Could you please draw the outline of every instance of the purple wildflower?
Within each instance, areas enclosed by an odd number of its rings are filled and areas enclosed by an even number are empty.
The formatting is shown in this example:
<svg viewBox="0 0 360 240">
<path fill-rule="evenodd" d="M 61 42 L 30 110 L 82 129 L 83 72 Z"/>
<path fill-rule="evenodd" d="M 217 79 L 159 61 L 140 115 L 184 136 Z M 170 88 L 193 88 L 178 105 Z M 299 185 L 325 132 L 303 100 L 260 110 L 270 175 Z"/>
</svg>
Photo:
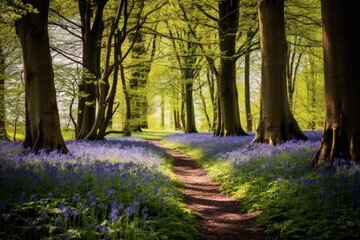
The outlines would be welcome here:
<svg viewBox="0 0 360 240">
<path fill-rule="evenodd" d="M 109 217 L 112 222 L 114 222 L 118 220 L 119 216 L 118 213 L 119 215 L 119 210 L 117 208 L 113 208 L 110 212 L 110 213 Z"/>
</svg>

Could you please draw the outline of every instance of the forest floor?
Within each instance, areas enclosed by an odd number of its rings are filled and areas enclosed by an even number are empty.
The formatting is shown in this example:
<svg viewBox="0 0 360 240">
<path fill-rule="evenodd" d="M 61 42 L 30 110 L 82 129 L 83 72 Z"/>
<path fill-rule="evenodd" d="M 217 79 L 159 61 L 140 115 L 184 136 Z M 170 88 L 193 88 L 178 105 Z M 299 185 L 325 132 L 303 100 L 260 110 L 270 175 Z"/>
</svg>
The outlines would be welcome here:
<svg viewBox="0 0 360 240">
<path fill-rule="evenodd" d="M 255 225 L 255 218 L 257 213 L 250 213 L 240 214 L 239 201 L 232 197 L 222 194 L 220 188 L 220 184 L 214 181 L 207 175 L 206 171 L 198 167 L 195 160 L 186 155 L 175 150 L 164 147 L 159 140 L 150 140 L 153 144 L 163 149 L 175 159 L 173 170 L 177 178 L 185 184 L 185 186 L 182 192 L 185 198 L 186 207 L 190 209 L 194 210 L 200 214 L 199 220 L 199 224 L 201 235 L 201 240 L 261 240 L 270 240 L 275 238 L 264 233 L 264 229 Z"/>
</svg>

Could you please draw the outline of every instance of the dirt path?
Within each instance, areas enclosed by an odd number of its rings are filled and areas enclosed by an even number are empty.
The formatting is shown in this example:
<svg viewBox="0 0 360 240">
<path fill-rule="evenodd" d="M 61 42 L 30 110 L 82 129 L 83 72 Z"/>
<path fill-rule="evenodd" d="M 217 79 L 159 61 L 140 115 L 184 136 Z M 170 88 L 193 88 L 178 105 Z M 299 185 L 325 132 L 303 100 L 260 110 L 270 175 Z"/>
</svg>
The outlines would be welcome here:
<svg viewBox="0 0 360 240">
<path fill-rule="evenodd" d="M 188 156 L 177 151 L 162 146 L 159 140 L 150 140 L 153 144 L 162 148 L 175 159 L 173 170 L 179 180 L 186 184 L 183 193 L 187 207 L 196 211 L 201 214 L 199 221 L 202 236 L 201 240 L 261 240 L 267 240 L 274 239 L 264 233 L 263 230 L 255 225 L 255 213 L 240 214 L 238 200 L 220 193 L 219 183 L 211 180 L 204 170 L 197 167 L 195 161 Z"/>
</svg>

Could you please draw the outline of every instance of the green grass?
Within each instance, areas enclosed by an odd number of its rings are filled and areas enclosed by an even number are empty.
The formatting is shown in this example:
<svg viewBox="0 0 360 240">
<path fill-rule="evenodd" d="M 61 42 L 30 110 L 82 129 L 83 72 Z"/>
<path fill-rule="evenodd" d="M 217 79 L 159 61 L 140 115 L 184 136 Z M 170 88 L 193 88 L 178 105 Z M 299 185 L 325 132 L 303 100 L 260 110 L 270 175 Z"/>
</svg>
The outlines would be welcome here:
<svg viewBox="0 0 360 240">
<path fill-rule="evenodd" d="M 179 133 L 179 131 L 163 130 L 162 130 L 143 129 L 143 132 L 132 132 L 132 136 L 137 137 L 144 139 L 161 139 L 166 136 L 172 134 Z M 75 130 L 72 128 L 64 128 L 64 126 L 61 130 L 64 140 L 74 140 L 75 138 Z M 26 127 L 22 126 L 17 129 L 16 134 L 16 141 L 23 141 L 25 138 L 25 128 Z M 13 140 L 14 132 L 14 128 L 7 128 L 7 131 L 9 136 L 11 140 Z M 114 133 L 107 135 L 106 138 L 117 137 L 121 137 L 124 135 L 122 134 L 115 134 Z"/>
<path fill-rule="evenodd" d="M 179 133 L 179 131 L 160 130 L 145 129 L 143 129 L 143 132 L 132 132 L 132 136 L 141 137 L 139 138 L 148 139 L 160 139 L 164 138 L 164 137 L 172 134 Z"/>
<path fill-rule="evenodd" d="M 209 138 L 208 142 L 194 141 L 194 136 L 186 138 L 181 136 L 177 139 L 165 140 L 166 145 L 198 158 L 198 164 L 207 170 L 210 176 L 221 183 L 222 190 L 240 200 L 240 207 L 242 212 L 250 212 L 255 211 L 260 212 L 257 219 L 258 224 L 266 227 L 268 232 L 276 235 L 281 239 L 307 239 L 311 240 L 354 239 L 360 239 L 360 167 L 355 165 L 344 169 L 340 167 L 332 171 L 321 169 L 311 169 L 309 160 L 318 147 L 319 142 L 311 142 L 289 143 L 272 147 L 261 145 L 245 148 L 240 146 L 224 151 L 225 147 L 218 143 L 214 144 L 215 139 Z M 212 150 L 210 156 L 209 151 L 210 147 L 209 142 L 213 144 L 216 151 Z M 208 147 L 201 149 L 202 144 Z"/>
</svg>

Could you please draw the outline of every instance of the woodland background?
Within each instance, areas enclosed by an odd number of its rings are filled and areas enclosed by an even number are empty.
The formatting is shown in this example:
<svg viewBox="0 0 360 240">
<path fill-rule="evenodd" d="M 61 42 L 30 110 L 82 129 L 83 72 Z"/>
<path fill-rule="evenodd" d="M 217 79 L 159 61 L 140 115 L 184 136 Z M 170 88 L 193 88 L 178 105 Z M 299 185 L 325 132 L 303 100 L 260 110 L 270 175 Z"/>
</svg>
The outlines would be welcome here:
<svg viewBox="0 0 360 240">
<path fill-rule="evenodd" d="M 100 63 L 100 71 L 93 81 L 93 73 L 86 73 L 82 59 L 84 38 L 81 31 L 82 22 L 77 1 L 55 1 L 50 2 L 49 21 L 49 33 L 61 127 L 65 129 L 74 129 L 77 119 L 79 99 L 84 99 L 83 92 L 79 90 L 80 81 L 104 82 L 104 75 L 109 74 L 108 87 L 115 87 L 116 91 L 113 106 L 113 114 L 107 130 L 123 130 L 126 122 L 126 94 L 130 94 L 132 117 L 130 124 L 134 130 L 144 127 L 155 129 L 168 129 L 185 130 L 185 95 L 188 82 L 192 91 L 196 126 L 195 131 L 214 131 L 217 122 L 216 107 L 216 81 L 209 60 L 218 68 L 220 54 L 217 21 L 217 1 L 177 1 L 171 0 L 129 1 L 127 15 L 121 15 L 119 21 L 119 29 L 123 31 L 120 49 L 122 55 L 118 79 L 114 86 L 113 59 L 115 48 L 111 33 L 119 6 L 117 1 L 91 1 L 89 27 L 94 35 L 95 19 L 100 10 L 99 4 L 103 2 L 104 6 L 102 14 L 104 28 L 99 39 Z M 290 108 L 301 129 L 322 129 L 324 122 L 324 85 L 320 2 L 315 0 L 300 1 L 290 0 L 285 2 L 285 23 L 288 48 L 287 83 Z M 259 120 L 261 60 L 256 1 L 242 0 L 240 4 L 239 23 L 236 34 L 236 80 L 239 96 L 240 115 L 242 126 L 248 131 L 254 131 Z M 24 132 L 25 113 L 24 108 L 24 84 L 22 74 L 22 60 L 20 43 L 16 35 L 13 20 L 22 15 L 20 10 L 14 12 L 2 3 L 0 45 L 1 73 L 1 107 L 2 117 L 10 134 Z M 95 106 L 95 101 L 86 99 L 86 105 Z M 18 139 L 24 138 L 18 135 Z"/>
</svg>

